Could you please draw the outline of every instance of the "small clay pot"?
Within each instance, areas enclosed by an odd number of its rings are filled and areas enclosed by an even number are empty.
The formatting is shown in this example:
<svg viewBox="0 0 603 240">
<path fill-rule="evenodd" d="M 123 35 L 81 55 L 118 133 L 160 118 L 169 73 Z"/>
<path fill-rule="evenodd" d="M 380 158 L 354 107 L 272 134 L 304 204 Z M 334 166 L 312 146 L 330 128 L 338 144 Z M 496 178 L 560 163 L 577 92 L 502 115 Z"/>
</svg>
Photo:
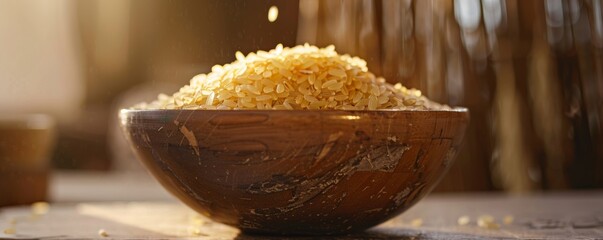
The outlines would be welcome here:
<svg viewBox="0 0 603 240">
<path fill-rule="evenodd" d="M 122 110 L 120 114 L 123 129 L 139 158 L 164 187 L 190 207 L 216 221 L 237 227 L 246 232 L 280 234 L 338 234 L 366 229 L 390 219 L 413 205 L 428 193 L 445 173 L 455 156 L 469 120 L 469 114 L 465 108 L 443 111 L 405 111 L 389 110 L 367 111 L 310 110 Z"/>
</svg>

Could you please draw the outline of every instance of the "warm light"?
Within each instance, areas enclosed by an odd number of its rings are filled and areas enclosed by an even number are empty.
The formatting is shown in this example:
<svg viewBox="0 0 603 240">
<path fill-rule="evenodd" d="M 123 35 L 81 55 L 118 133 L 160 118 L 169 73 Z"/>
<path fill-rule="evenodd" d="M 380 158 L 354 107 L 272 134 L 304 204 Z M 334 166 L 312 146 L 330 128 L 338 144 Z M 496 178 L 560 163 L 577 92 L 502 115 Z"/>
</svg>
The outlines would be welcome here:
<svg viewBox="0 0 603 240">
<path fill-rule="evenodd" d="M 342 119 L 351 120 L 356 120 L 360 119 L 360 116 L 346 115 L 348 116 L 341 116 Z"/>
<path fill-rule="evenodd" d="M 278 8 L 275 6 L 271 6 L 268 12 L 268 20 L 271 22 L 273 22 L 277 20 L 278 16 Z"/>
</svg>

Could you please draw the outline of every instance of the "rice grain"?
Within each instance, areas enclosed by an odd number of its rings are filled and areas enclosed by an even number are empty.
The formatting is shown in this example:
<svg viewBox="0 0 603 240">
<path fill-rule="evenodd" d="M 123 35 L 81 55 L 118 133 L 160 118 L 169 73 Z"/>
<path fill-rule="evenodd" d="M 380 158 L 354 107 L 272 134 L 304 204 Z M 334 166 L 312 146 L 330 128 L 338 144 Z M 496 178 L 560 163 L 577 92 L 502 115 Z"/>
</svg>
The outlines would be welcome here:
<svg viewBox="0 0 603 240">
<path fill-rule="evenodd" d="M 229 64 L 213 66 L 208 74 L 200 74 L 192 78 L 189 85 L 183 87 L 171 96 L 160 94 L 156 100 L 150 103 L 141 103 L 131 108 L 138 109 L 289 109 L 325 109 L 358 110 L 394 109 L 403 110 L 419 110 L 450 109 L 445 105 L 441 105 L 428 100 L 419 90 L 408 89 L 400 84 L 392 85 L 368 71 L 367 62 L 357 57 L 337 54 L 333 45 L 324 48 L 320 48 L 306 44 L 288 48 L 279 44 L 275 49 L 268 51 L 260 51 L 245 55 L 239 51 L 235 53 L 236 60 Z"/>
</svg>

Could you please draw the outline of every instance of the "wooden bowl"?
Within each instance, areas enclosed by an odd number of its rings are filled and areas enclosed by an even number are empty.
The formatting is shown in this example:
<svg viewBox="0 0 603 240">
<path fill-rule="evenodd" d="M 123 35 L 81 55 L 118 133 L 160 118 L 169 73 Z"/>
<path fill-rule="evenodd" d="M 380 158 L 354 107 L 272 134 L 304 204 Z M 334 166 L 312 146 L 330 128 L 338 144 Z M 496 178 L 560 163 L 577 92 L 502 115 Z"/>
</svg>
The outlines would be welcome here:
<svg viewBox="0 0 603 240">
<path fill-rule="evenodd" d="M 139 158 L 164 187 L 190 207 L 216 221 L 237 227 L 246 232 L 281 234 L 336 234 L 363 230 L 383 222 L 409 208 L 429 192 L 446 172 L 457 152 L 470 117 L 466 108 L 446 111 L 401 111 L 391 110 L 369 111 L 301 110 L 122 110 L 120 114 L 123 129 Z"/>
</svg>

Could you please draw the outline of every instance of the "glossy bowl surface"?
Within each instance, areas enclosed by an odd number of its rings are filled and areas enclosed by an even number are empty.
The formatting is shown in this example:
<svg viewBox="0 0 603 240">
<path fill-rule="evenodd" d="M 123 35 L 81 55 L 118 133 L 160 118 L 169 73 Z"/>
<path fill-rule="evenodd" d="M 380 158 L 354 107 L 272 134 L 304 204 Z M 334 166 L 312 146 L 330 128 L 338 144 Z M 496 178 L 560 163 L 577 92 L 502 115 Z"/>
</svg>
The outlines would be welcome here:
<svg viewBox="0 0 603 240">
<path fill-rule="evenodd" d="M 335 234 L 362 230 L 379 224 L 409 208 L 428 193 L 445 173 L 455 156 L 469 120 L 467 109 L 460 108 L 448 111 L 406 111 L 270 110 L 121 110 L 120 115 L 122 127 L 139 158 L 164 187 L 190 207 L 216 221 L 237 227 L 247 232 L 282 234 Z"/>
</svg>

